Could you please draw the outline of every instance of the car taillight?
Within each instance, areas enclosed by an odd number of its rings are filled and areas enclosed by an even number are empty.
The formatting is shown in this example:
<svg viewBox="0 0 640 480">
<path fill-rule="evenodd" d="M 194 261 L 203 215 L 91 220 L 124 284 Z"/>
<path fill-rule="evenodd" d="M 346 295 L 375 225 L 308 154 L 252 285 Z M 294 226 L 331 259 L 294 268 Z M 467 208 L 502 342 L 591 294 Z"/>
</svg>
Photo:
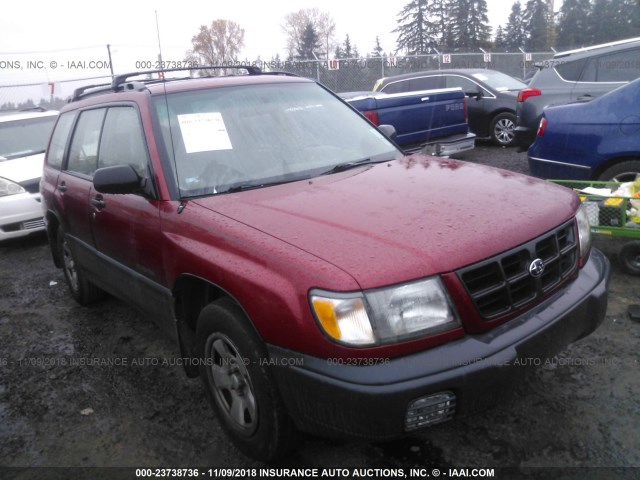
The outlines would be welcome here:
<svg viewBox="0 0 640 480">
<path fill-rule="evenodd" d="M 548 123 L 547 119 L 544 117 L 542 117 L 540 122 L 537 134 L 538 137 L 542 137 L 544 134 L 546 127 Z"/>
<path fill-rule="evenodd" d="M 379 126 L 378 112 L 374 110 L 372 111 L 367 111 L 363 112 L 363 115 L 373 123 L 374 125 Z"/>
<path fill-rule="evenodd" d="M 538 89 L 534 88 L 528 88 L 522 90 L 518 93 L 517 102 L 521 103 L 525 101 L 530 97 L 535 96 L 539 96 L 543 93 Z"/>
</svg>

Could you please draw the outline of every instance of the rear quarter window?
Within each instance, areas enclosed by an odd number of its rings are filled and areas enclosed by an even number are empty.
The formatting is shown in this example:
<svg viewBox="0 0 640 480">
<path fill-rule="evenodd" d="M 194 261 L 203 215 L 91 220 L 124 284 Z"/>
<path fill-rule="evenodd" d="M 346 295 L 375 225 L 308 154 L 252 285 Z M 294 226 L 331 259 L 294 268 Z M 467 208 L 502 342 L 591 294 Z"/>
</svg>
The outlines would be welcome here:
<svg viewBox="0 0 640 480">
<path fill-rule="evenodd" d="M 47 165 L 56 169 L 61 169 L 68 138 L 75 116 L 75 112 L 67 112 L 62 114 L 61 114 L 51 138 L 47 156 Z"/>
<path fill-rule="evenodd" d="M 554 67 L 558 74 L 563 80 L 571 82 L 576 82 L 580 80 L 582 73 L 587 62 L 587 59 L 583 59 L 560 64 Z"/>
</svg>

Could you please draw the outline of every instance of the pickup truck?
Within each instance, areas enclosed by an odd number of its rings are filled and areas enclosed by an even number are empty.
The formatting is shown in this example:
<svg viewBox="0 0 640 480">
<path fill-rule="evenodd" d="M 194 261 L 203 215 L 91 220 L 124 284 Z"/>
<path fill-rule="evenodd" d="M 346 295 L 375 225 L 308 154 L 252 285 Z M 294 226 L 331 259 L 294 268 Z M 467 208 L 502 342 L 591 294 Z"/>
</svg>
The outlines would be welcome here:
<svg viewBox="0 0 640 480">
<path fill-rule="evenodd" d="M 468 130 L 468 113 L 465 95 L 460 88 L 450 89 L 427 90 L 407 93 L 387 94 L 376 92 L 350 92 L 338 94 L 377 126 L 384 124 L 392 125 L 396 130 L 397 136 L 395 140 L 406 152 L 419 151 L 432 155 L 446 156 L 473 149 L 476 136 Z"/>
</svg>

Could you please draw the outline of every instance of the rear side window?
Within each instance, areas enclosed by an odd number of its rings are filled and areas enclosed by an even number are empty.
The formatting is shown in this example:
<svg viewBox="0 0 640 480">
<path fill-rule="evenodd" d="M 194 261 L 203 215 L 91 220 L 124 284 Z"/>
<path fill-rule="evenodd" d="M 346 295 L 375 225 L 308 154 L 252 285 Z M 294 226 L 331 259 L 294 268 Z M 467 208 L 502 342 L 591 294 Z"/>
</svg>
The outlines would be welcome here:
<svg viewBox="0 0 640 480">
<path fill-rule="evenodd" d="M 398 81 L 390 83 L 382 89 L 383 92 L 388 94 L 399 93 L 404 93 L 418 91 L 444 88 L 445 81 L 443 76 L 427 76 L 425 77 L 415 78 Z"/>
<path fill-rule="evenodd" d="M 60 169 L 62 165 L 64 153 L 68 138 L 75 116 L 75 112 L 68 112 L 60 115 L 59 119 L 52 136 L 48 151 L 47 163 L 51 168 Z"/>
<path fill-rule="evenodd" d="M 561 78 L 567 81 L 573 82 L 577 82 L 580 78 L 588 59 L 582 59 L 578 60 L 560 64 L 554 67 L 556 71 L 560 76 Z"/>
<path fill-rule="evenodd" d="M 628 82 L 640 77 L 640 49 L 629 50 L 605 55 L 590 59 L 581 80 L 585 82 Z"/>
<path fill-rule="evenodd" d="M 70 171 L 92 176 L 97 167 L 97 157 L 100 134 L 106 110 L 104 109 L 96 109 L 94 110 L 88 110 L 81 113 L 76 126 L 70 149 L 67 170 Z"/>
<path fill-rule="evenodd" d="M 460 88 L 467 94 L 476 92 L 479 90 L 485 91 L 479 85 L 468 79 L 463 77 L 457 76 L 446 76 L 446 84 L 447 88 Z"/>
<path fill-rule="evenodd" d="M 136 110 L 132 107 L 110 107 L 106 116 L 100 146 L 98 162 L 98 168 L 120 165 L 131 165 L 141 177 L 146 175 L 146 166 L 148 161 L 146 144 L 144 140 L 144 133 Z"/>
</svg>

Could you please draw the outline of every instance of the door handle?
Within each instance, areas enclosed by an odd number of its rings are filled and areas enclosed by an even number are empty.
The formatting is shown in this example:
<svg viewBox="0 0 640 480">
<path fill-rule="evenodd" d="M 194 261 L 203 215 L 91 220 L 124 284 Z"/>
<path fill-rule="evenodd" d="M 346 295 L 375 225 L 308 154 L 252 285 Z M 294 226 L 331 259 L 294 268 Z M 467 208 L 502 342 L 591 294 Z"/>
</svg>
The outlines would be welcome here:
<svg viewBox="0 0 640 480">
<path fill-rule="evenodd" d="M 421 102 L 424 102 L 429 101 L 430 97 L 423 97 L 422 99 L 421 97 Z"/>
<path fill-rule="evenodd" d="M 592 95 L 586 94 L 578 97 L 577 96 L 577 100 L 582 101 L 592 100 L 594 98 Z"/>
<path fill-rule="evenodd" d="M 63 193 L 65 193 L 66 192 L 68 188 L 65 182 L 64 181 L 59 184 L 58 186 L 58 190 Z"/>
<path fill-rule="evenodd" d="M 97 196 L 91 199 L 91 204 L 97 208 L 99 209 L 103 209 L 107 206 L 103 199 L 102 196 Z"/>
</svg>

